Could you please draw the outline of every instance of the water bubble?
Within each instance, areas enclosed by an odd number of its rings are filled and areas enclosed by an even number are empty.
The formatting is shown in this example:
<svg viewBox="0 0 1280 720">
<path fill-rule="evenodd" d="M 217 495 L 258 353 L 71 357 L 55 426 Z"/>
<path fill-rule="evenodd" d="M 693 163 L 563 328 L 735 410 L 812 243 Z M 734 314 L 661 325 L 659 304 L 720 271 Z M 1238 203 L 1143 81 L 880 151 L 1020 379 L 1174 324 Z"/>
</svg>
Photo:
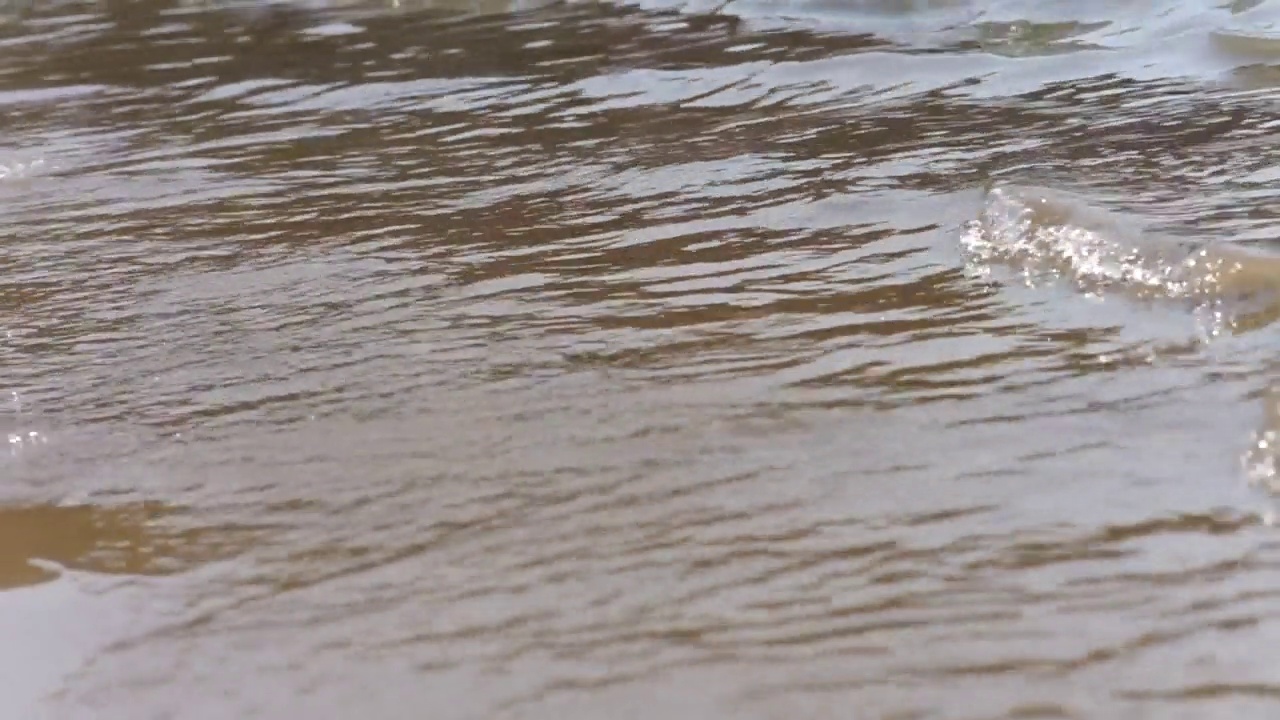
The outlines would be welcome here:
<svg viewBox="0 0 1280 720">
<path fill-rule="evenodd" d="M 1277 432 L 1273 430 L 1264 430 L 1254 433 L 1250 445 L 1241 458 L 1242 468 L 1249 484 L 1269 492 L 1280 492 L 1280 470 L 1277 466 Z"/>
</svg>

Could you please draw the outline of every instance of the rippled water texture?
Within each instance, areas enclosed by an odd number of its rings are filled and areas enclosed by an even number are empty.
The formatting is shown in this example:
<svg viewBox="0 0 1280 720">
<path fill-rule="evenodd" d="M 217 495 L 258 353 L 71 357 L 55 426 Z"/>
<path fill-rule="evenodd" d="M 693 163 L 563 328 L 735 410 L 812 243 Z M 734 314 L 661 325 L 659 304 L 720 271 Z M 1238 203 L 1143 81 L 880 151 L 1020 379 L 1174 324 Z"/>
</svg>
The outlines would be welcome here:
<svg viewBox="0 0 1280 720">
<path fill-rule="evenodd" d="M 1280 712 L 1280 536 L 1269 515 L 1280 481 L 1280 247 L 1280 3 L 1080 0 L 699 0 L 689 3 L 230 4 L 108 0 L 96 4 L 0 2 L 0 438 L 0 703 L 6 718 L 130 719 L 707 718 L 1273 718 Z"/>
</svg>

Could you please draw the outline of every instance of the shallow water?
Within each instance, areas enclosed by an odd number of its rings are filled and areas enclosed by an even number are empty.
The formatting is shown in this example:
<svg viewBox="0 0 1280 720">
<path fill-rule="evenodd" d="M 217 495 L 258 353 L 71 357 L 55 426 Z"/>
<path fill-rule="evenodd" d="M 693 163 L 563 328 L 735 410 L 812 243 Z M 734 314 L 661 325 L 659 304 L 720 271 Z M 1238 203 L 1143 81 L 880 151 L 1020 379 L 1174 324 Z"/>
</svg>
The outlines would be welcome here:
<svg viewBox="0 0 1280 720">
<path fill-rule="evenodd" d="M 0 703 L 14 718 L 1263 718 L 1280 705 L 1280 533 L 1270 520 L 1280 438 L 1280 366 L 1275 357 L 1280 170 L 1280 3 L 917 0 L 552 3 L 303 3 L 111 2 L 0 5 L 0 422 L 9 440 L 0 468 Z M 1197 252 L 1237 263 L 1187 292 Z"/>
</svg>

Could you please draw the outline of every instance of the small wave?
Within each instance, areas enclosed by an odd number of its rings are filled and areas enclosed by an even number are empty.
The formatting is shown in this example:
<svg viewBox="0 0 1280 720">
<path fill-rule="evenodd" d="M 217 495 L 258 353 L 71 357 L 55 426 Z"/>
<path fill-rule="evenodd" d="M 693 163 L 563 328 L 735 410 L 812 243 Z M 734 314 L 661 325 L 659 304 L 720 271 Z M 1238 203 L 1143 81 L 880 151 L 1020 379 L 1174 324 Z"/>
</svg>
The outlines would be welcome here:
<svg viewBox="0 0 1280 720">
<path fill-rule="evenodd" d="M 1215 317 L 1234 330 L 1280 317 L 1280 257 L 1260 253 L 1226 242 L 1189 243 L 1148 233 L 1136 218 L 1105 210 L 1069 193 L 1049 189 L 1008 185 L 991 188 L 979 217 L 969 224 L 961 241 L 973 265 L 986 273 L 996 264 L 1014 268 L 1028 285 L 1065 281 L 1094 296 L 1119 292 L 1146 299 L 1163 298 L 1190 301 L 1197 310 L 1213 308 Z"/>
</svg>

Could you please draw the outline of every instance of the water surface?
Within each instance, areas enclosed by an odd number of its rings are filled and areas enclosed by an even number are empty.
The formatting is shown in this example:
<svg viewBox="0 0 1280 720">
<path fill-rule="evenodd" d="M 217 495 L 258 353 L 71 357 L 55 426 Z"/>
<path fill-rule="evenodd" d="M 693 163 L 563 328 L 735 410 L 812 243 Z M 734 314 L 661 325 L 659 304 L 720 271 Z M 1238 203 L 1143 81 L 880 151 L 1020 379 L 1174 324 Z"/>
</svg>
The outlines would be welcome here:
<svg viewBox="0 0 1280 720">
<path fill-rule="evenodd" d="M 1280 411 L 1276 354 L 1280 3 L 910 0 L 638 2 L 300 2 L 292 5 L 112 0 L 99 3 L 8 3 L 0 38 L 0 423 L 8 438 L 0 478 L 0 703 L 21 718 L 1232 718 L 1273 717 L 1279 700 L 1280 537 L 1268 521 Z"/>
</svg>

